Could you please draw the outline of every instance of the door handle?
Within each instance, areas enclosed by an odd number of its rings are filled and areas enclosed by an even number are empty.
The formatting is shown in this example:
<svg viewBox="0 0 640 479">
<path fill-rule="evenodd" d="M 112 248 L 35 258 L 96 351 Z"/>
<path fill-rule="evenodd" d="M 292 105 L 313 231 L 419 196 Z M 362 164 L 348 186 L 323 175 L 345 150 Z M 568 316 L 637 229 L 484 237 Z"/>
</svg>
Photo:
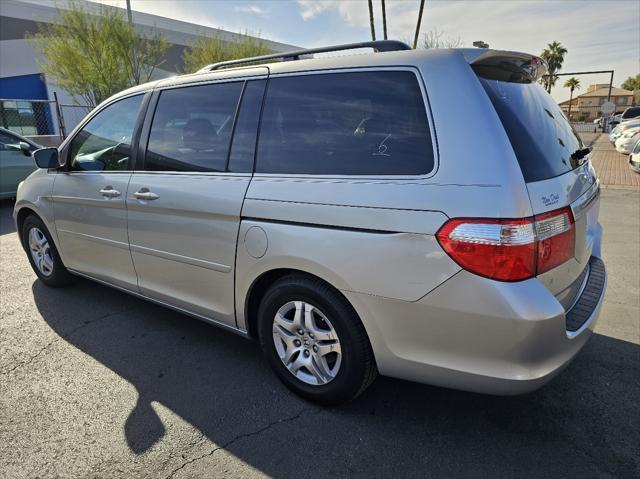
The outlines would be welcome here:
<svg viewBox="0 0 640 479">
<path fill-rule="evenodd" d="M 105 197 L 109 198 L 113 198 L 121 196 L 121 195 L 120 191 L 116 190 L 111 186 L 107 186 L 104 188 L 99 190 L 100 194 Z"/>
<path fill-rule="evenodd" d="M 140 190 L 134 193 L 134 197 L 139 200 L 144 200 L 148 201 L 155 200 L 159 198 L 159 195 L 149 191 L 148 188 L 141 188 Z"/>
</svg>

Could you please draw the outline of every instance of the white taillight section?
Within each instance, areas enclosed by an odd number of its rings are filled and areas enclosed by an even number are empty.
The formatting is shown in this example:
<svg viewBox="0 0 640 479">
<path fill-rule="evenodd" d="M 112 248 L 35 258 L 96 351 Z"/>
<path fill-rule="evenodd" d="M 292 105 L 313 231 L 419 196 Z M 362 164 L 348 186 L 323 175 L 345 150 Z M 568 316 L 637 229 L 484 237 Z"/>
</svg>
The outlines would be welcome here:
<svg viewBox="0 0 640 479">
<path fill-rule="evenodd" d="M 530 243 L 534 241 L 534 229 L 532 223 L 518 224 L 501 224 L 479 223 L 461 223 L 453 229 L 449 235 L 449 239 L 453 241 L 459 241 L 476 244 L 495 245 L 521 245 Z"/>
<path fill-rule="evenodd" d="M 536 235 L 538 240 L 543 240 L 568 231 L 572 228 L 572 223 L 569 211 L 564 211 L 555 216 L 547 217 L 540 219 L 536 219 L 535 225 Z"/>
</svg>

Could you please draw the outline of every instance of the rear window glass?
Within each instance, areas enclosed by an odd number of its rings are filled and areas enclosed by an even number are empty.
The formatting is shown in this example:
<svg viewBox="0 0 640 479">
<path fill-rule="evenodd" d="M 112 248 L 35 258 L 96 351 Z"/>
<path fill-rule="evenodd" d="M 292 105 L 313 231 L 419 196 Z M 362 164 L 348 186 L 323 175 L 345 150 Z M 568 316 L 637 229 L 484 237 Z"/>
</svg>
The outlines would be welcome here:
<svg viewBox="0 0 640 479">
<path fill-rule="evenodd" d="M 435 165 L 427 115 L 422 94 L 415 74 L 407 71 L 379 71 L 304 75 L 269 79 L 259 138 L 256 171 L 264 173 L 345 175 L 415 175 L 429 173 Z"/>
<path fill-rule="evenodd" d="M 516 83 L 480 78 L 482 84 L 499 116 L 517 157 L 521 169 L 526 182 L 540 181 L 561 175 L 578 167 L 586 161 L 586 157 L 578 153 L 585 148 L 581 140 L 551 96 L 537 83 Z"/>
</svg>

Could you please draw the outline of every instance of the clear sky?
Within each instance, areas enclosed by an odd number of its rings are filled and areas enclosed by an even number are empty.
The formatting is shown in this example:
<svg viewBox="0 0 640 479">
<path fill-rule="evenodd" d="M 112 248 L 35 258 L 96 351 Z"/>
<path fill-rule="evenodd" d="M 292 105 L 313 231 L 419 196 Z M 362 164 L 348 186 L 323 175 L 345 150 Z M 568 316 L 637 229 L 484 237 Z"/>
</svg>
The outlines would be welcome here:
<svg viewBox="0 0 640 479">
<path fill-rule="evenodd" d="M 493 48 L 539 54 L 550 41 L 558 40 L 569 50 L 561 72 L 615 69 L 614 86 L 618 86 L 629 76 L 634 76 L 640 72 L 640 0 L 426 0 L 421 31 L 437 29 L 443 33 L 443 37 L 459 38 L 464 46 L 471 46 L 474 40 L 484 40 Z M 370 36 L 367 0 L 131 0 L 131 9 L 238 32 L 259 33 L 262 37 L 304 47 L 311 47 L 367 40 Z M 386 0 L 387 19 L 389 38 L 407 40 L 412 39 L 416 25 L 419 0 Z M 381 0 L 373 0 L 377 36 L 382 38 Z M 606 75 L 580 77 L 583 92 L 588 84 L 609 82 Z M 557 100 L 568 99 L 568 90 L 561 87 L 562 79 L 552 93 Z M 105 3 L 125 7 L 125 0 L 99 0 Z"/>
</svg>

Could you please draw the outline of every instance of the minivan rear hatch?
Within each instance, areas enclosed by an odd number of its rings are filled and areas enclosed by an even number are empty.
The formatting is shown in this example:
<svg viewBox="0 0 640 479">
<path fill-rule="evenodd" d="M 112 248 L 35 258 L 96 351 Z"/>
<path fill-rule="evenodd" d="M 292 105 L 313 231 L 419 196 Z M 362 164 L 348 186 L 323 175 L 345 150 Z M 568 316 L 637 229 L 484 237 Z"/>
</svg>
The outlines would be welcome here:
<svg viewBox="0 0 640 479">
<path fill-rule="evenodd" d="M 474 60 L 471 64 L 501 121 L 516 156 L 526 184 L 534 215 L 538 218 L 551 218 L 550 228 L 573 228 L 573 240 L 568 232 L 564 241 L 539 242 L 539 249 L 548 247 L 548 251 L 539 251 L 539 257 L 557 254 L 554 248 L 573 248 L 572 254 L 567 254 L 562 262 L 543 272 L 538 271 L 537 277 L 560 301 L 566 308 L 570 307 L 586 279 L 588 266 L 598 229 L 599 184 L 589 160 L 590 152 L 553 99 L 537 82 L 546 69 L 543 60 L 533 56 L 490 51 Z"/>
</svg>

